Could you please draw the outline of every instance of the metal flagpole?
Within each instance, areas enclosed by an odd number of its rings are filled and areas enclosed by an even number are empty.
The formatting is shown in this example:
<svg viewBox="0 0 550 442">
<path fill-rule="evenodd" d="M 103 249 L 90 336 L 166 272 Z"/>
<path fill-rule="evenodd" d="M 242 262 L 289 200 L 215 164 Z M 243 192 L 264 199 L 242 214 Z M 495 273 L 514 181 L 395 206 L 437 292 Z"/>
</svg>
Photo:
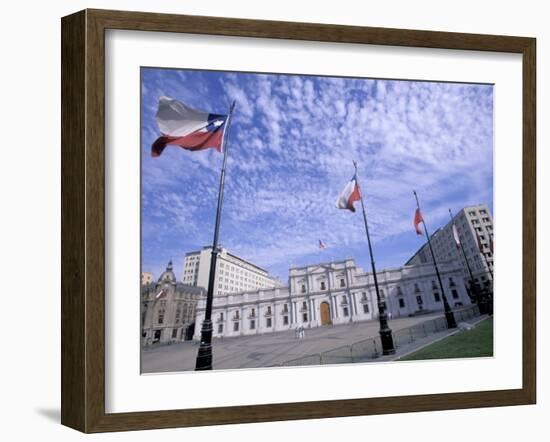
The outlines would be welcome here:
<svg viewBox="0 0 550 442">
<path fill-rule="evenodd" d="M 492 314 L 492 304 L 491 306 L 492 296 L 486 284 L 481 290 L 480 298 L 482 299 L 482 303 L 483 307 L 480 306 L 480 310 L 481 314 L 486 313 Z M 494 286 L 494 277 L 488 262 L 487 258 L 483 249 L 483 245 L 479 236 L 476 231 L 476 235 L 478 243 L 479 252 L 482 256 L 485 264 L 491 276 L 491 280 Z"/>
<path fill-rule="evenodd" d="M 422 221 L 424 228 L 430 251 L 432 256 L 435 269 L 438 280 L 440 285 L 444 306 L 445 315 L 447 323 L 448 328 L 456 328 L 457 326 L 455 318 L 453 313 L 449 305 L 445 294 L 443 285 L 431 243 L 430 238 L 426 224 L 422 215 Z M 417 205 L 417 209 L 421 212 L 418 197 L 416 191 L 413 190 L 415 197 Z"/>
<path fill-rule="evenodd" d="M 206 303 L 205 315 L 201 330 L 201 338 L 196 360 L 196 366 L 195 370 L 212 370 L 212 340 L 213 328 L 211 319 L 215 278 L 218 250 L 218 237 L 221 214 L 227 158 L 227 140 L 229 136 L 230 126 L 232 116 L 235 105 L 235 100 L 230 106 L 222 141 L 222 148 L 224 155 L 220 178 L 214 236 L 213 240 Z"/>
<path fill-rule="evenodd" d="M 380 327 L 379 332 L 381 339 L 383 355 L 395 354 L 395 349 L 393 340 L 392 331 L 388 325 L 388 318 L 385 305 L 381 298 L 378 283 L 377 276 L 371 243 L 365 207 L 361 190 L 358 179 L 357 165 L 356 161 L 353 161 L 355 169 L 355 176 L 357 185 L 359 188 L 360 199 L 362 208 L 364 222 L 368 245 L 371 263 L 371 266 L 374 280 L 378 306 Z"/>
<path fill-rule="evenodd" d="M 492 271 L 489 265 L 489 263 L 485 254 L 482 250 L 481 253 L 484 258 L 485 263 L 489 272 L 491 276 L 491 279 L 494 280 L 493 272 Z"/>
<path fill-rule="evenodd" d="M 471 268 L 465 252 L 464 247 L 461 241 L 459 239 L 459 245 L 463 255 L 470 277 L 470 288 L 472 291 L 478 305 L 480 305 L 480 297 L 479 288 L 475 282 Z M 454 217 L 450 208 L 449 207 L 449 212 L 451 219 L 453 226 L 454 224 Z"/>
</svg>

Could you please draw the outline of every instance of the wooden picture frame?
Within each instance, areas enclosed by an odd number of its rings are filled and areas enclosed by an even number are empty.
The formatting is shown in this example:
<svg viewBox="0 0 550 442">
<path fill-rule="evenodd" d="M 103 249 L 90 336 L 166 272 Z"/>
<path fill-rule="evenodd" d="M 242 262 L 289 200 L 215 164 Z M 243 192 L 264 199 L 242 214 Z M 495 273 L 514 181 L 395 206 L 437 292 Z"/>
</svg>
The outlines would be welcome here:
<svg viewBox="0 0 550 442">
<path fill-rule="evenodd" d="M 536 141 L 536 42 L 533 38 L 301 23 L 252 20 L 99 10 L 85 10 L 62 18 L 62 350 L 62 424 L 84 432 L 98 432 L 335 417 L 528 404 L 536 403 Z M 523 71 L 523 242 L 522 387 L 518 389 L 304 402 L 109 414 L 105 412 L 105 88 L 105 33 L 107 29 L 150 31 L 378 45 L 484 51 L 521 54 Z"/>
</svg>

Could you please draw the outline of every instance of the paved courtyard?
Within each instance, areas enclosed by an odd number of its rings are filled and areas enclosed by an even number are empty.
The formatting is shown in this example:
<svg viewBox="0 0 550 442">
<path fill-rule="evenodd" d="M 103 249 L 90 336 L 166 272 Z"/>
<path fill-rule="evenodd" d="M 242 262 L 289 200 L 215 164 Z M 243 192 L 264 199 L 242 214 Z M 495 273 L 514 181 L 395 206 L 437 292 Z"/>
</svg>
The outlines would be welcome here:
<svg viewBox="0 0 550 442">
<path fill-rule="evenodd" d="M 369 321 L 360 323 L 352 323 L 348 325 L 328 326 L 310 329 L 306 329 L 304 338 L 296 339 L 294 331 L 288 331 L 262 335 L 217 339 L 213 339 L 213 369 L 228 369 L 266 367 L 311 354 L 319 353 L 369 338 L 378 335 L 379 325 L 378 321 Z M 191 341 L 181 343 L 149 349 L 142 351 L 142 373 L 148 373 L 186 371 L 194 370 L 196 356 L 199 342 Z M 390 320 L 390 327 L 395 331 L 444 315 L 440 312 L 413 317 L 398 318 Z"/>
</svg>

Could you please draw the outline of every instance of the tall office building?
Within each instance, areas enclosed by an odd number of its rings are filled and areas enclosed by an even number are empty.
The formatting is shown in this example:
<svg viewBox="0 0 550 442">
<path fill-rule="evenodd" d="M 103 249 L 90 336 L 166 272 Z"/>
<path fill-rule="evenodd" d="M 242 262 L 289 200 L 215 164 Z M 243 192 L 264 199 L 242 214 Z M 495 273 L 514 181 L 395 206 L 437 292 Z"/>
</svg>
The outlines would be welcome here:
<svg viewBox="0 0 550 442">
<path fill-rule="evenodd" d="M 467 282 L 470 278 L 467 265 L 461 250 L 457 248 L 452 231 L 452 223 L 456 225 L 460 241 L 464 249 L 475 282 L 484 285 L 493 281 L 490 274 L 493 270 L 494 260 L 493 251 L 493 220 L 488 207 L 485 203 L 473 206 L 465 207 L 455 214 L 454 218 L 444 226 L 436 230 L 431 236 L 431 242 L 437 261 L 459 261 L 462 265 L 464 278 Z M 407 261 L 406 265 L 411 265 L 428 263 L 432 260 L 427 242 Z M 481 252 L 478 245 L 478 236 L 482 248 Z"/>
<path fill-rule="evenodd" d="M 214 295 L 221 295 L 249 290 L 265 289 L 275 287 L 279 285 L 276 279 L 270 276 L 268 272 L 260 267 L 229 252 L 225 249 L 221 247 L 217 262 L 216 277 L 214 289 Z M 212 246 L 208 246 L 199 251 L 190 252 L 186 254 L 183 266 L 182 281 L 185 284 L 201 287 L 208 290 L 208 282 L 210 267 Z"/>
</svg>

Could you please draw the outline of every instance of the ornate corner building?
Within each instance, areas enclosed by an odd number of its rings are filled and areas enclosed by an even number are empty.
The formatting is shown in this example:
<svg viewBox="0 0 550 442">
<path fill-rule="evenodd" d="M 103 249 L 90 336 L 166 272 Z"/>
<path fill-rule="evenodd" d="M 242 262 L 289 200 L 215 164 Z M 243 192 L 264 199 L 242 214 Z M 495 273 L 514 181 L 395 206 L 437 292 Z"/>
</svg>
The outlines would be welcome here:
<svg viewBox="0 0 550 442">
<path fill-rule="evenodd" d="M 199 300 L 204 298 L 205 292 L 203 288 L 177 282 L 171 260 L 166 269 L 160 276 L 157 282 L 149 282 L 152 278 L 142 278 L 141 295 L 141 332 L 142 346 L 146 347 L 155 344 L 165 344 L 192 339 L 195 331 L 195 325 L 196 307 Z"/>
</svg>

